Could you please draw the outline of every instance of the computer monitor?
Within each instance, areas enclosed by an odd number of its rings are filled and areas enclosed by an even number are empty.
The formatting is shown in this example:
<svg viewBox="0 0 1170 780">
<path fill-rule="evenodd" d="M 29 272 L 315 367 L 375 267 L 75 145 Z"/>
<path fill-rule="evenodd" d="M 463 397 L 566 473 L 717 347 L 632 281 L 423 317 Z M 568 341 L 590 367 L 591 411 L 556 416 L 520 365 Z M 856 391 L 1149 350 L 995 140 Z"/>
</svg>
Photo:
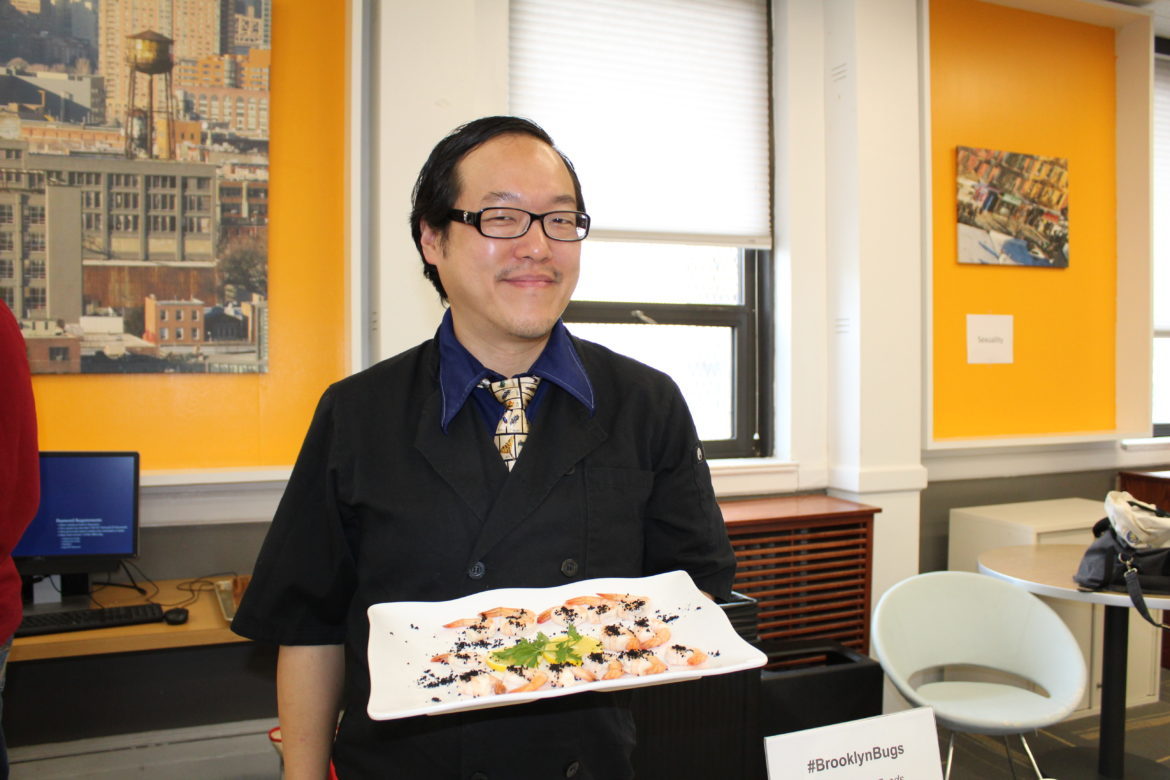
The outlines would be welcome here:
<svg viewBox="0 0 1170 780">
<path fill-rule="evenodd" d="M 28 585 L 35 576 L 61 575 L 61 596 L 89 595 L 89 574 L 115 571 L 121 562 L 138 554 L 139 520 L 138 516 L 139 456 L 137 452 L 40 452 L 40 502 L 36 515 L 12 553 L 17 569 Z"/>
</svg>

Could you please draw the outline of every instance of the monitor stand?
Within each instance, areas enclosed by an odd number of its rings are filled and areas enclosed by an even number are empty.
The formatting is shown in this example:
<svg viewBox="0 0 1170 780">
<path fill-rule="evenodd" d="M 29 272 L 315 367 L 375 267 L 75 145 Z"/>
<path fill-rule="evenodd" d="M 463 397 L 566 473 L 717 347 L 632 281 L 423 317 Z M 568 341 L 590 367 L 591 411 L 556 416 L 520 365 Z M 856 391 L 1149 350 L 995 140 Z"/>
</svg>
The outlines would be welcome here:
<svg viewBox="0 0 1170 780">
<path fill-rule="evenodd" d="M 24 615 L 87 608 L 91 607 L 89 575 L 85 573 L 57 575 L 60 583 L 56 588 L 47 575 L 34 584 L 34 578 L 29 576 L 22 577 L 22 598 Z"/>
</svg>

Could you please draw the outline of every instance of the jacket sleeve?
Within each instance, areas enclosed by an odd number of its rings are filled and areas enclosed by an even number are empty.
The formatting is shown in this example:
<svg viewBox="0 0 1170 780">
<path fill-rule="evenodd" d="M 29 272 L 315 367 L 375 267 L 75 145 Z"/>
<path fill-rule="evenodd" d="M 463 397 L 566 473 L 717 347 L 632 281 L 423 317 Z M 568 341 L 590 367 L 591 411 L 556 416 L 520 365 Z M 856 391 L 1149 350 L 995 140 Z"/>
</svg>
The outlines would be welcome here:
<svg viewBox="0 0 1170 780">
<path fill-rule="evenodd" d="M 39 466 L 36 415 L 25 343 L 18 324 L 6 305 L 0 302 L 0 560 L 7 560 L 35 513 L 39 503 Z"/>
<path fill-rule="evenodd" d="M 328 390 L 320 401 L 292 473 L 258 557 L 253 575 L 231 627 L 236 633 L 257 640 L 289 645 L 344 643 L 346 636 L 346 616 L 357 581 L 354 559 L 344 526 L 345 513 L 336 493 L 339 469 L 334 399 Z"/>
<path fill-rule="evenodd" d="M 729 599 L 736 566 L 736 561 L 713 489 L 709 467 L 690 412 L 679 389 L 672 383 L 667 399 L 661 446 L 658 453 L 652 492 L 646 508 L 645 547 L 645 566 L 648 575 L 680 568 L 687 571 L 700 589 L 720 599 Z"/>
</svg>

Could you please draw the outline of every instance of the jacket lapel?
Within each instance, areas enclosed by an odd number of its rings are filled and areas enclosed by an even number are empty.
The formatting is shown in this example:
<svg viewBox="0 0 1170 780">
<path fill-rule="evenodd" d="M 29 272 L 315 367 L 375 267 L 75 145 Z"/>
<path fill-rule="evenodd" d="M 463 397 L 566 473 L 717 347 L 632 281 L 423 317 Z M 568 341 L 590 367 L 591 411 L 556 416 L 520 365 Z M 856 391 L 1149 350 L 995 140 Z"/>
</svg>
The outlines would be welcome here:
<svg viewBox="0 0 1170 780">
<path fill-rule="evenodd" d="M 436 390 L 428 398 L 421 411 L 415 436 L 415 446 L 445 482 L 466 504 L 482 523 L 488 515 L 494 500 L 497 478 L 485 472 L 486 464 L 490 462 L 484 456 L 483 450 L 486 434 L 475 426 L 480 423 L 469 403 L 452 419 L 447 434 L 442 431 L 440 423 L 442 400 L 440 392 Z"/>
<path fill-rule="evenodd" d="M 565 392 L 557 388 L 544 399 L 545 407 L 533 424 L 533 429 L 513 470 L 508 476 L 493 504 L 474 548 L 472 560 L 479 560 L 514 530 L 542 503 L 559 480 L 585 456 L 607 439 L 607 433 L 595 418 L 590 417 L 587 409 Z"/>
</svg>

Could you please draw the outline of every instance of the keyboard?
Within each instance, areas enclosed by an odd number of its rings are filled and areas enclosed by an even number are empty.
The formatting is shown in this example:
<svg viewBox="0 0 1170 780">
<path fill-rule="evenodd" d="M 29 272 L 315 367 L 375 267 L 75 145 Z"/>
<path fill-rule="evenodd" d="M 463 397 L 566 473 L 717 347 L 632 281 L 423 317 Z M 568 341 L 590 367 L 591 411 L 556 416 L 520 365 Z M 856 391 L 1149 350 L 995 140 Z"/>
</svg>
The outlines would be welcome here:
<svg viewBox="0 0 1170 780">
<path fill-rule="evenodd" d="M 163 620 L 163 608 L 157 604 L 149 603 L 133 605 L 29 614 L 25 615 L 15 634 L 18 637 L 67 632 L 100 628 L 158 622 Z"/>
</svg>

